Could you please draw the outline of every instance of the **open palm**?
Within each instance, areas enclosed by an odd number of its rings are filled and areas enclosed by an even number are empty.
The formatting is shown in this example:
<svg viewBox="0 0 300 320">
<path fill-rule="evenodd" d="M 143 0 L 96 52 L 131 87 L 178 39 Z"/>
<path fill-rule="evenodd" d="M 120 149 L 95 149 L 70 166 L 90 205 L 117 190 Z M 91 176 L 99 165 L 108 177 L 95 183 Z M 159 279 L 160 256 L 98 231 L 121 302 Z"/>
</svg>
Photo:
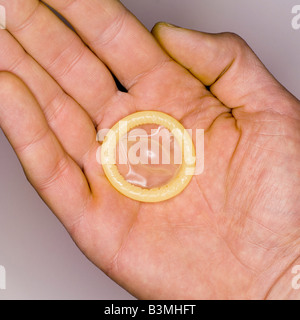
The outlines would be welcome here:
<svg viewBox="0 0 300 320">
<path fill-rule="evenodd" d="M 45 1 L 63 15 L 74 27 L 77 33 L 66 27 L 42 2 L 35 0 L 0 0 L 7 10 L 7 30 L 0 30 L 0 70 L 10 71 L 0 73 L 0 124 L 20 159 L 29 180 L 64 225 L 84 254 L 112 278 L 139 298 L 258 298 L 283 296 L 292 297 L 290 268 L 297 263 L 300 251 L 300 203 L 299 198 L 300 116 L 299 101 L 287 92 L 266 70 L 244 41 L 232 34 L 210 35 L 159 24 L 154 28 L 152 36 L 117 0 L 51 0 Z M 188 187 L 178 196 L 165 202 L 148 204 L 136 202 L 121 195 L 109 183 L 96 159 L 96 153 L 99 146 L 96 140 L 96 130 L 110 127 L 126 115 L 143 110 L 158 110 L 169 114 L 177 119 L 188 129 L 205 129 L 205 169 L 203 174 L 194 177 Z M 128 92 L 119 92 L 110 71 L 118 78 Z"/>
</svg>

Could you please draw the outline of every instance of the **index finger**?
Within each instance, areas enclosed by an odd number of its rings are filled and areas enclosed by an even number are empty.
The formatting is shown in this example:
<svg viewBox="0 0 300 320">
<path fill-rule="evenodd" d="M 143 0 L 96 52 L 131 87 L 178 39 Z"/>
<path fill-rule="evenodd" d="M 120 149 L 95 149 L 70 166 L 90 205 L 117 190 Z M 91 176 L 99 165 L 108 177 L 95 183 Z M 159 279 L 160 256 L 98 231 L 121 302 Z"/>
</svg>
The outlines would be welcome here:
<svg viewBox="0 0 300 320">
<path fill-rule="evenodd" d="M 142 24 L 117 0 L 46 0 L 46 2 L 66 18 L 74 27 L 81 37 L 116 76 L 125 87 L 129 89 L 142 77 L 170 60 L 167 54 L 163 51 L 154 38 Z"/>
</svg>

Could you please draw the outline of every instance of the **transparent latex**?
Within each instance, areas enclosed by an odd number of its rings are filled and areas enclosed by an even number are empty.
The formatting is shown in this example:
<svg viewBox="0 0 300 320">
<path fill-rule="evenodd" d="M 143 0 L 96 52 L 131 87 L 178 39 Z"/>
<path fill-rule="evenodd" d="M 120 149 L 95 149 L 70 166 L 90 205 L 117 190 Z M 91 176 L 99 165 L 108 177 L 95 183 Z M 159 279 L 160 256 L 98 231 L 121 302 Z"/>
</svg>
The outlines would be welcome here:
<svg viewBox="0 0 300 320">
<path fill-rule="evenodd" d="M 117 158 L 117 168 L 126 181 L 132 184 L 146 189 L 157 188 L 167 184 L 172 179 L 177 175 L 181 165 L 181 150 L 176 140 L 170 131 L 164 127 L 154 124 L 144 124 L 130 130 L 126 135 L 122 136 L 117 147 L 116 160 Z"/>
</svg>

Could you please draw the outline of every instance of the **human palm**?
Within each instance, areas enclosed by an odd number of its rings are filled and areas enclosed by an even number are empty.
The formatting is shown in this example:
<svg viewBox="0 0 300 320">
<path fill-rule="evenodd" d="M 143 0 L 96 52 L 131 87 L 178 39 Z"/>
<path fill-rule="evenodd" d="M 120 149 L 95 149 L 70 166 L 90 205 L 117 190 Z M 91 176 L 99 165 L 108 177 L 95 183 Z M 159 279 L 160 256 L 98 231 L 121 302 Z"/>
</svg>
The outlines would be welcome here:
<svg viewBox="0 0 300 320">
<path fill-rule="evenodd" d="M 233 34 L 210 35 L 159 24 L 153 30 L 154 38 L 119 2 L 110 0 L 88 0 L 84 1 L 50 0 L 46 1 L 70 21 L 81 38 L 67 27 L 43 4 L 35 0 L 0 0 L 0 4 L 6 6 L 8 30 L 0 30 L 0 70 L 6 70 L 18 76 L 22 81 L 7 72 L 0 72 L 0 90 L 1 102 L 0 123 L 20 159 L 28 178 L 41 196 L 61 221 L 84 254 L 113 279 L 139 298 L 180 298 L 184 299 L 219 298 L 257 298 L 294 297 L 290 282 L 290 268 L 297 263 L 300 248 L 299 177 L 300 114 L 298 101 L 276 82 L 242 40 Z M 98 144 L 96 137 L 97 130 L 110 127 L 126 115 L 143 110 L 158 110 L 169 114 L 179 120 L 188 129 L 205 129 L 205 168 L 202 174 L 194 177 L 188 187 L 178 197 L 159 203 L 140 203 L 123 196 L 110 185 L 96 159 Z M 109 70 L 113 72 L 129 92 L 119 92 Z"/>
</svg>

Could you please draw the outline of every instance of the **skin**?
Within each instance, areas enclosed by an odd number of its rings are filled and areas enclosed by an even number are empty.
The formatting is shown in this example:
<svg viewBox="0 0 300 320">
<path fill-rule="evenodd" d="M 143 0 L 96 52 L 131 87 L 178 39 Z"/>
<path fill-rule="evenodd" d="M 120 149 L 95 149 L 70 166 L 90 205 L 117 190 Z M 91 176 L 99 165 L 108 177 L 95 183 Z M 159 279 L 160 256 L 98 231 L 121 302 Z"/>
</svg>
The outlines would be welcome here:
<svg viewBox="0 0 300 320">
<path fill-rule="evenodd" d="M 292 289 L 292 268 L 300 263 L 299 255 L 300 251 L 300 102 L 282 87 L 270 74 L 243 40 L 234 34 L 222 34 L 212 35 L 178 28 L 161 23 L 155 26 L 151 34 L 116 0 L 53 0 L 45 1 L 63 15 L 74 27 L 81 38 L 68 28 L 43 4 L 35 0 L 0 0 L 7 13 L 7 30 L 0 30 L 0 125 L 13 147 L 23 166 L 27 178 L 65 227 L 84 254 L 114 280 L 138 298 L 145 299 L 299 299 L 299 291 Z M 150 204 L 140 203 L 124 197 L 111 187 L 96 159 L 96 130 L 108 128 L 126 115 L 143 110 L 156 110 L 168 113 L 190 129 L 205 128 L 205 169 L 203 174 L 194 177 L 188 187 L 178 196 L 165 202 Z M 128 91 L 124 93 L 118 90 L 108 68 L 112 71 Z"/>
</svg>

